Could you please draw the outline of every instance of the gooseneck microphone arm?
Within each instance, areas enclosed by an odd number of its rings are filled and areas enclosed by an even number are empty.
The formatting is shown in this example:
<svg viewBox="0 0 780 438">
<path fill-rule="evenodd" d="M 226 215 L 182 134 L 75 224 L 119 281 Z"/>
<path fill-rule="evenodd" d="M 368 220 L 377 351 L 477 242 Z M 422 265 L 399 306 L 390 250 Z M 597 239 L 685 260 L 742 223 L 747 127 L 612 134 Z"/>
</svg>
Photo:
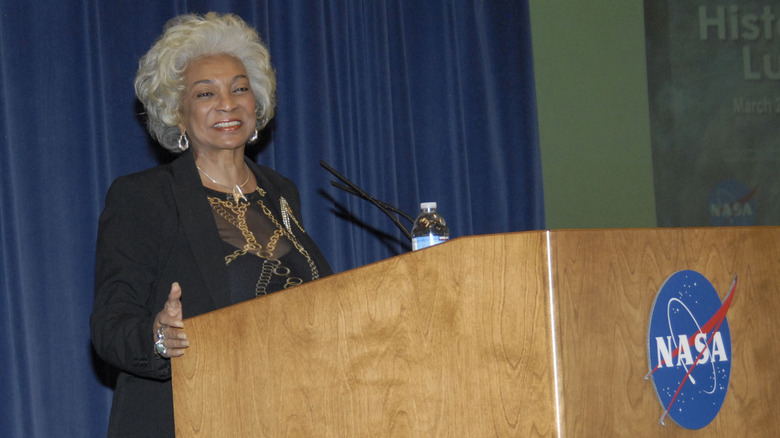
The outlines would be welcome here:
<svg viewBox="0 0 780 438">
<path fill-rule="evenodd" d="M 415 219 L 403 211 L 398 208 L 373 198 L 375 202 L 379 204 L 387 210 L 397 214 L 411 223 L 413 223 Z M 351 194 L 359 197 L 364 198 L 364 195 L 362 195 L 348 186 L 331 180 L 330 184 L 335 187 L 341 190 Z"/>
<path fill-rule="evenodd" d="M 404 234 L 408 239 L 412 239 L 411 232 L 404 227 L 396 216 L 391 213 L 391 211 L 414 223 L 414 219 L 399 209 L 383 202 L 377 200 L 356 185 L 323 161 L 320 161 L 320 165 L 337 178 L 346 184 L 346 186 L 331 180 L 331 185 L 356 196 L 358 196 L 370 202 L 387 215 Z"/>
</svg>

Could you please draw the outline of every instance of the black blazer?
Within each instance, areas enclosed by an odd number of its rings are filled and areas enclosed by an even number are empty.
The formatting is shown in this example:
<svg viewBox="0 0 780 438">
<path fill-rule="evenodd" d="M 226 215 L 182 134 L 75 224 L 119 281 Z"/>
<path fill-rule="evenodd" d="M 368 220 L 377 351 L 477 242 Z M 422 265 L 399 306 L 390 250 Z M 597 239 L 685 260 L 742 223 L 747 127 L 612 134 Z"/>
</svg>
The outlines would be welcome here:
<svg viewBox="0 0 780 438">
<path fill-rule="evenodd" d="M 179 282 L 182 290 L 183 315 L 187 318 L 230 305 L 227 268 L 221 251 L 222 243 L 192 153 L 188 151 L 171 163 L 119 178 L 110 187 L 99 223 L 96 262 L 95 301 L 90 323 L 93 345 L 101 358 L 120 370 L 114 394 L 108 436 L 174 437 L 170 360 L 156 357 L 153 351 L 153 319 L 163 307 L 173 282 Z M 266 194 L 266 204 L 281 222 L 279 198 L 285 197 L 293 213 L 301 223 L 299 193 L 294 183 L 271 169 L 246 160 Z M 315 262 L 322 278 L 333 272 L 309 234 L 298 232 L 296 236 Z"/>
</svg>

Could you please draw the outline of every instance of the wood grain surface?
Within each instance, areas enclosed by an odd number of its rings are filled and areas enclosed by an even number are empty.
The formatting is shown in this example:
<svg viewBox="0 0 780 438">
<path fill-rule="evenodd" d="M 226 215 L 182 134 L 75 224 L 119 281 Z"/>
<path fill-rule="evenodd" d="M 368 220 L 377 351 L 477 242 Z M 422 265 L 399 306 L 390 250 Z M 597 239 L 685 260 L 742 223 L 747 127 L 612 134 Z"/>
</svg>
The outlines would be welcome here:
<svg viewBox="0 0 780 438">
<path fill-rule="evenodd" d="M 777 280 L 780 269 L 780 228 L 728 228 L 578 231 L 552 233 L 552 262 L 555 268 L 554 283 L 564 411 L 564 436 L 664 437 L 702 437 L 780 436 L 780 393 L 777 386 L 780 381 L 780 344 L 776 337 L 780 315 L 780 287 Z M 642 379 L 648 371 L 647 335 L 648 323 L 655 296 L 666 279 L 673 273 L 685 269 L 698 271 L 710 281 L 722 300 L 727 294 L 735 275 L 739 276 L 733 303 L 727 315 L 733 350 L 730 384 L 721 411 L 712 423 L 698 431 L 684 429 L 667 418 L 665 427 L 658 424 L 663 412 L 650 380 Z"/>
<path fill-rule="evenodd" d="M 185 321 L 191 346 L 185 356 L 173 362 L 177 436 L 284 437 L 420 437 L 555 436 L 552 366 L 544 234 L 520 234 L 455 239 L 445 244 L 401 256 Z"/>
<path fill-rule="evenodd" d="M 780 390 L 780 343 L 775 339 L 780 315 L 780 290 L 776 273 L 780 267 L 780 227 L 541 231 L 458 238 L 442 245 L 396 257 L 184 321 L 191 345 L 185 356 L 172 360 L 176 432 L 179 437 L 524 437 L 532 436 L 605 437 L 701 437 L 780 436 Z M 699 431 L 685 430 L 668 419 L 666 427 L 657 423 L 663 412 L 650 380 L 642 379 L 648 371 L 647 330 L 651 309 L 658 290 L 670 275 L 688 268 L 707 276 L 723 300 L 735 275 L 740 279 L 728 317 L 733 351 L 729 388 L 722 410 L 712 423 Z"/>
</svg>

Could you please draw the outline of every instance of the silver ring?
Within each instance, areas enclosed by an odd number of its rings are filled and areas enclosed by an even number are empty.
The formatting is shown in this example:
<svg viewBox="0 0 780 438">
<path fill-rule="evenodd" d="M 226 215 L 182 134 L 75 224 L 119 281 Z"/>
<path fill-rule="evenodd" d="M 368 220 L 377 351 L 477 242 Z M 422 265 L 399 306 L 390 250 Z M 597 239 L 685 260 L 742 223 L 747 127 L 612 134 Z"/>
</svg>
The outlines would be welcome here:
<svg viewBox="0 0 780 438">
<path fill-rule="evenodd" d="M 154 345 L 154 349 L 156 354 L 163 357 L 167 356 L 167 348 L 164 344 L 165 338 L 164 330 L 169 326 L 164 324 L 158 328 L 156 332 L 157 340 Z"/>
</svg>

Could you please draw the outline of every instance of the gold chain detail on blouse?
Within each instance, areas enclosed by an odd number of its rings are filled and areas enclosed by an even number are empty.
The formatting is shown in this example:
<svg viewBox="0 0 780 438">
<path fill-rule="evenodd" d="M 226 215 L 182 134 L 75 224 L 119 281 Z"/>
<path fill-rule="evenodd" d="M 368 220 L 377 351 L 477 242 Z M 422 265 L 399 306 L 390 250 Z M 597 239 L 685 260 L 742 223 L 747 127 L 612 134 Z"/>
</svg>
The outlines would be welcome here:
<svg viewBox="0 0 780 438">
<path fill-rule="evenodd" d="M 290 277 L 290 269 L 281 265 L 281 262 L 272 256 L 280 237 L 285 236 L 306 259 L 310 267 L 313 281 L 319 278 L 317 266 L 308 252 L 298 241 L 289 225 L 285 227 L 276 219 L 271 211 L 260 198 L 257 202 L 263 212 L 277 228 L 274 232 L 265 248 L 258 242 L 247 224 L 246 215 L 249 202 L 241 202 L 241 198 L 226 201 L 216 197 L 209 196 L 208 199 L 214 211 L 239 230 L 246 241 L 244 247 L 225 257 L 226 264 L 247 253 L 255 254 L 264 260 L 262 270 L 256 286 L 256 296 L 267 294 L 266 288 L 270 282 L 272 275 L 287 277 L 284 289 L 301 284 L 303 280 L 297 277 Z M 286 200 L 281 197 L 280 206 L 286 223 L 291 218 L 301 231 L 305 232 L 293 214 Z M 261 196 L 265 196 L 265 191 L 258 187 L 257 190 Z"/>
<path fill-rule="evenodd" d="M 305 256 L 312 271 L 312 280 L 319 278 L 318 270 L 313 260 L 306 249 L 297 241 L 297 239 L 290 229 L 285 230 L 273 215 L 271 211 L 266 207 L 262 200 L 257 200 L 264 212 L 278 228 L 278 230 L 282 230 L 284 233 L 300 253 Z M 286 210 L 293 219 L 296 224 L 303 232 L 303 230 L 295 219 L 289 206 L 287 206 Z M 287 204 L 285 200 L 285 205 Z"/>
</svg>

